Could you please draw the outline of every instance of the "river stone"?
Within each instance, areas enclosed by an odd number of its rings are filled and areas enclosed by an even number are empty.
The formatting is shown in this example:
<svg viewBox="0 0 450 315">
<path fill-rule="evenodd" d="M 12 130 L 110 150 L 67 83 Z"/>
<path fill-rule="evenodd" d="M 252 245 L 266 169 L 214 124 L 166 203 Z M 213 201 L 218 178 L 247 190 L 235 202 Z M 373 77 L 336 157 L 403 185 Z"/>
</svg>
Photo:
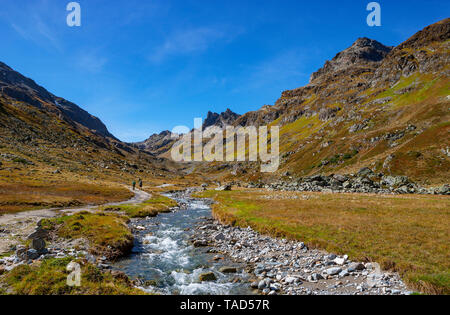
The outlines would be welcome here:
<svg viewBox="0 0 450 315">
<path fill-rule="evenodd" d="M 258 284 L 258 288 L 259 290 L 263 290 L 266 286 L 266 282 L 263 280 L 261 280 Z"/>
<path fill-rule="evenodd" d="M 361 271 L 365 269 L 366 269 L 364 265 L 365 264 L 359 263 L 354 263 L 350 265 L 348 269 L 348 272 Z"/>
<path fill-rule="evenodd" d="M 32 248 L 39 252 L 43 251 L 45 248 L 46 244 L 44 240 L 39 238 L 35 238 L 37 239 L 32 239 Z"/>
<path fill-rule="evenodd" d="M 30 260 L 34 260 L 40 257 L 39 252 L 38 254 L 37 250 L 33 249 L 29 249 L 26 253 L 27 258 Z"/>
<path fill-rule="evenodd" d="M 335 268 L 330 268 L 326 270 L 326 272 L 327 274 L 332 276 L 335 275 L 339 274 L 342 270 L 342 269 L 338 267 L 333 267 Z"/>
<path fill-rule="evenodd" d="M 202 240 L 196 240 L 196 242 L 195 240 L 193 244 L 194 246 L 195 247 L 204 247 L 208 246 L 208 243 L 206 241 Z"/>
<path fill-rule="evenodd" d="M 313 274 L 308 277 L 308 281 L 312 282 L 314 281 L 318 281 L 324 279 L 323 276 L 317 273 L 315 273 Z"/>
<path fill-rule="evenodd" d="M 217 233 L 219 234 L 215 235 L 214 239 L 217 241 L 221 241 L 225 240 L 225 235 L 222 233 Z"/>
<path fill-rule="evenodd" d="M 297 279 L 297 278 L 289 276 L 285 278 L 285 282 L 288 284 L 290 284 L 294 283 Z"/>
<path fill-rule="evenodd" d="M 227 266 L 220 268 L 219 272 L 220 271 L 222 273 L 237 273 L 237 268 L 233 267 L 225 267 Z"/>
<path fill-rule="evenodd" d="M 334 262 L 338 265 L 344 265 L 346 261 L 346 260 L 347 259 L 338 257 L 334 259 Z"/>
<path fill-rule="evenodd" d="M 329 254 L 327 257 L 327 260 L 332 261 L 337 258 L 337 255 L 333 254 Z"/>
<path fill-rule="evenodd" d="M 344 270 L 339 273 L 339 277 L 345 277 L 349 275 L 349 274 L 348 270 Z"/>
<path fill-rule="evenodd" d="M 217 278 L 213 272 L 208 272 L 200 274 L 199 279 L 200 281 L 204 282 L 209 281 L 213 281 L 217 280 Z"/>
</svg>

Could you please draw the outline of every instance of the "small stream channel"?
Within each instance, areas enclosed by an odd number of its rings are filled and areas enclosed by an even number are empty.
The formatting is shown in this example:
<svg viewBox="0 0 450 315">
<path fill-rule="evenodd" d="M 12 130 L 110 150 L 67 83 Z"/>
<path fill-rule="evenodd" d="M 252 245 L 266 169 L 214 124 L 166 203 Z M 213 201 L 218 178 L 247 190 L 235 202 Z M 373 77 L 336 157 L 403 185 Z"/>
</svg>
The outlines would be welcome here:
<svg viewBox="0 0 450 315">
<path fill-rule="evenodd" d="M 131 255 L 117 262 L 114 267 L 123 271 L 133 279 L 139 279 L 142 284 L 142 288 L 148 292 L 165 294 L 200 295 L 244 295 L 253 294 L 246 279 L 249 275 L 244 272 L 244 266 L 231 261 L 225 258 L 218 261 L 214 260 L 215 253 L 210 253 L 212 247 L 195 248 L 189 240 L 195 227 L 207 218 L 211 217 L 211 208 L 205 200 L 191 198 L 184 194 L 171 194 L 166 196 L 173 198 L 181 204 L 187 205 L 186 210 L 179 210 L 169 213 L 161 214 L 154 218 L 141 219 L 131 223 L 146 229 L 135 233 L 135 245 Z M 205 282 L 199 281 L 199 276 L 206 272 L 213 272 L 217 278 L 217 281 Z M 238 267 L 238 274 L 226 274 L 219 272 L 220 268 L 225 266 Z"/>
</svg>

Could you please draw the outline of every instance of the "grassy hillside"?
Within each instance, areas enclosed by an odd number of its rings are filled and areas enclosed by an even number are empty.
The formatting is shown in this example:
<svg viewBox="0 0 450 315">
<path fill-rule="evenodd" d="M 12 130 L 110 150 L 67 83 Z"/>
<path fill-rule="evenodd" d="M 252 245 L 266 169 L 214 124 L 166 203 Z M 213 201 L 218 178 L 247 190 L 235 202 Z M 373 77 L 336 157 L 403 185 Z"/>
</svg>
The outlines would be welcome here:
<svg viewBox="0 0 450 315">
<path fill-rule="evenodd" d="M 224 223 L 245 227 L 250 226 L 260 232 L 303 241 L 309 245 L 342 255 L 347 254 L 351 259 L 359 261 L 375 261 L 381 263 L 383 268 L 398 271 L 412 288 L 424 292 L 431 293 L 450 294 L 449 234 L 450 218 L 450 198 L 442 196 L 397 196 L 342 194 L 319 194 L 315 193 L 271 192 L 255 190 L 242 190 L 229 192 L 207 191 L 200 196 L 216 199 L 217 203 L 213 208 L 214 216 Z"/>
</svg>

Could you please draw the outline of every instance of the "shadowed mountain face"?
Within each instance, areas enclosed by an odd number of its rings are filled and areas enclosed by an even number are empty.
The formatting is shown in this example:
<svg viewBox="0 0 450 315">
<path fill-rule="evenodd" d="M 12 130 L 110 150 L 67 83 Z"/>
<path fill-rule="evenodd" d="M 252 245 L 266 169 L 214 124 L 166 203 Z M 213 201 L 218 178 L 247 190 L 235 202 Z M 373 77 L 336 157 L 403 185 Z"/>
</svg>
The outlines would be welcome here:
<svg viewBox="0 0 450 315">
<path fill-rule="evenodd" d="M 54 95 L 28 78 L 15 71 L 5 64 L 0 62 L 0 159 L 8 161 L 21 161 L 29 165 L 38 165 L 44 168 L 51 167 L 76 172 L 85 172 L 89 173 L 94 169 L 111 172 L 113 171 L 133 173 L 137 171 L 152 174 L 155 170 L 162 174 L 168 168 L 174 169 L 174 163 L 163 159 L 156 158 L 150 153 L 141 151 L 134 146 L 122 142 L 111 135 L 101 120 L 93 116 L 75 104 Z"/>
<path fill-rule="evenodd" d="M 216 126 L 222 128 L 232 125 L 240 116 L 240 115 L 233 112 L 229 109 L 228 108 L 225 112 L 218 114 L 219 113 L 208 112 L 207 117 L 204 122 L 203 125 L 203 130 L 204 130 L 209 127 Z"/>
<path fill-rule="evenodd" d="M 91 115 L 80 107 L 62 98 L 55 96 L 42 87 L 38 85 L 32 80 L 15 71 L 5 64 L 0 61 L 0 89 L 1 93 L 15 100 L 24 102 L 32 105 L 38 108 L 42 108 L 42 102 L 50 103 L 56 105 L 61 112 L 61 114 L 74 122 L 79 124 L 102 136 L 114 138 L 109 132 L 101 120 L 96 117 Z"/>
<path fill-rule="evenodd" d="M 178 137 L 172 137 L 172 132 L 168 131 L 164 131 L 159 134 L 154 134 L 150 136 L 147 140 L 140 142 L 134 144 L 140 149 L 150 152 L 155 155 L 159 155 L 168 152 L 176 141 Z"/>
</svg>

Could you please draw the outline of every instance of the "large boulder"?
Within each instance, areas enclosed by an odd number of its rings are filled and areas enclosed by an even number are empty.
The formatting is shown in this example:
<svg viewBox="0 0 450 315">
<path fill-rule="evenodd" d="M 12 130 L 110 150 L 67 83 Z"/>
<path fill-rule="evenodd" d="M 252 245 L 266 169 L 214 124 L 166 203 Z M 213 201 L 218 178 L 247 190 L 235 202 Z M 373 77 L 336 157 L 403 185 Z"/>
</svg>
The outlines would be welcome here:
<svg viewBox="0 0 450 315">
<path fill-rule="evenodd" d="M 390 187 L 400 187 L 408 184 L 409 182 L 409 181 L 408 177 L 404 176 L 383 176 L 382 179 L 382 184 L 383 184 Z"/>
<path fill-rule="evenodd" d="M 439 194 L 446 195 L 450 195 L 450 185 L 446 184 L 442 186 L 438 191 Z"/>
<path fill-rule="evenodd" d="M 342 183 L 346 182 L 348 179 L 348 177 L 343 175 L 337 174 L 336 174 L 332 177 L 336 180 Z"/>
</svg>

